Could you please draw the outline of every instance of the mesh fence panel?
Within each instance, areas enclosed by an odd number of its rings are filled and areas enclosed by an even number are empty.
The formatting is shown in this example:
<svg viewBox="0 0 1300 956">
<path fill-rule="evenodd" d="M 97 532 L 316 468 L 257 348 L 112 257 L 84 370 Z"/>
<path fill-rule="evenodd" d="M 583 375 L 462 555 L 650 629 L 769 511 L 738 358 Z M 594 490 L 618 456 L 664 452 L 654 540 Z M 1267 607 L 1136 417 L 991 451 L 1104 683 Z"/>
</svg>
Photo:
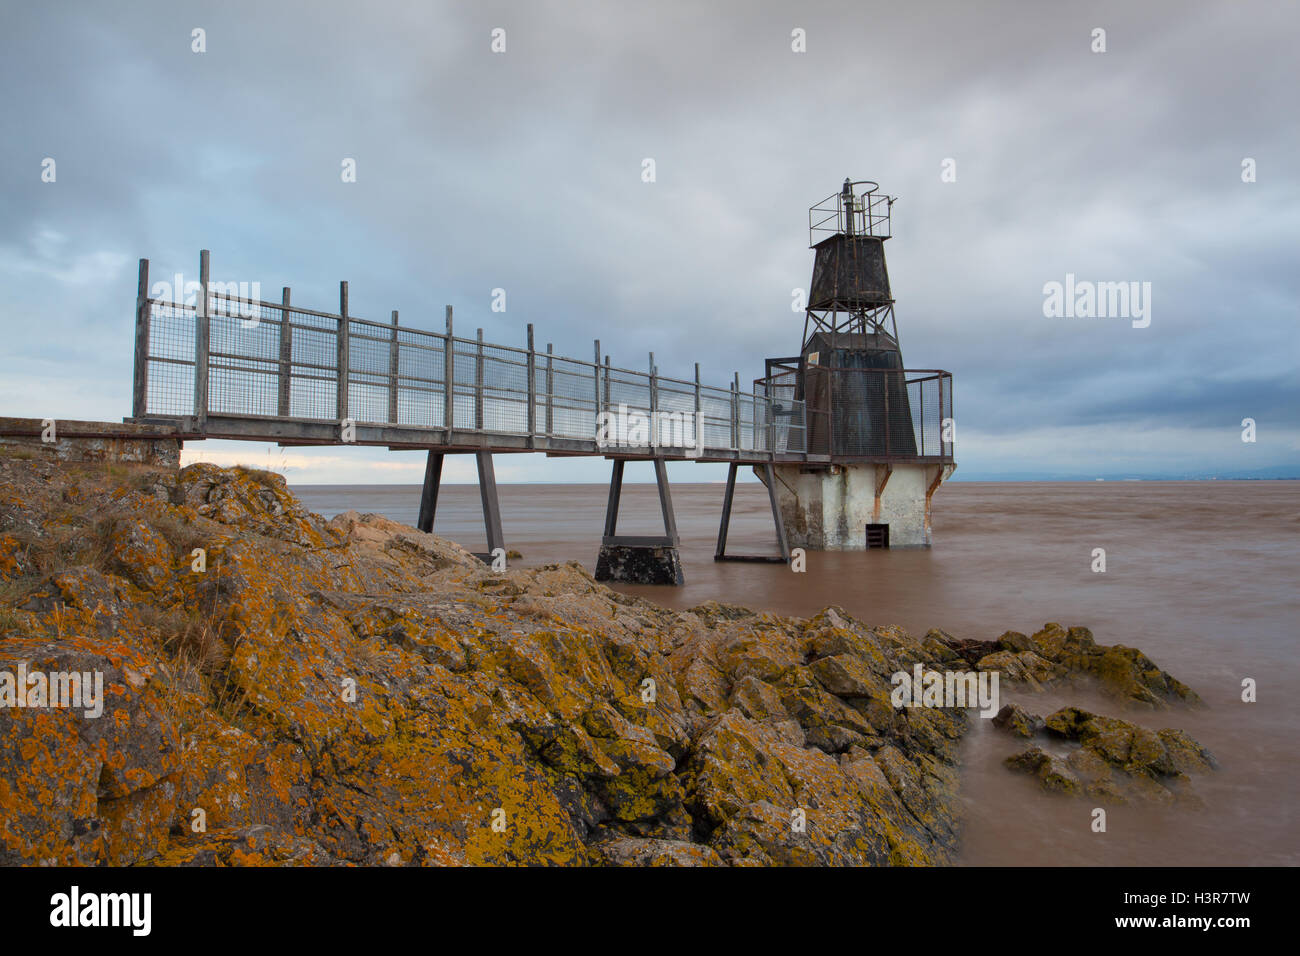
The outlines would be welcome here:
<svg viewBox="0 0 1300 956">
<path fill-rule="evenodd" d="M 546 391 L 545 363 L 549 362 L 550 400 L 550 427 L 547 431 L 545 403 L 538 419 L 539 429 L 550 436 L 578 440 L 593 440 L 596 436 L 596 379 L 593 367 L 589 364 L 554 356 L 543 358 L 543 378 L 539 383 L 539 389 Z"/>
<path fill-rule="evenodd" d="M 456 429 L 514 436 L 535 436 L 589 442 L 597 439 L 597 413 L 640 420 L 653 429 L 661 448 L 784 454 L 828 454 L 844 457 L 952 457 L 953 444 L 943 438 L 944 421 L 952 417 L 952 379 L 947 373 L 861 368 L 786 370 L 755 383 L 752 393 L 711 387 L 514 347 L 458 338 L 452 340 L 452 424 Z M 214 294 L 209 299 L 207 411 L 215 415 L 274 417 L 321 421 L 338 421 L 338 340 L 341 316 Z M 394 424 L 432 430 L 446 428 L 447 388 L 446 335 L 347 317 L 347 416 L 362 424 Z M 150 300 L 145 413 L 164 416 L 194 415 L 196 312 L 193 306 Z"/>
<path fill-rule="evenodd" d="M 290 399 L 289 416 L 294 418 L 337 420 L 337 336 L 338 320 L 333 317 L 324 317 L 293 309 L 290 313 L 291 339 Z"/>
<path fill-rule="evenodd" d="M 274 316 L 260 304 L 213 295 L 209 303 L 209 367 L 208 412 L 275 417 L 278 413 L 279 361 L 281 323 L 278 309 Z"/>
<path fill-rule="evenodd" d="M 655 381 L 655 401 L 654 436 L 657 446 L 670 449 L 688 449 L 697 445 L 695 406 L 695 389 L 693 384 L 660 378 Z"/>
<path fill-rule="evenodd" d="M 445 348 L 442 337 L 411 329 L 398 329 L 398 375 L 397 424 L 433 428 L 444 428 L 445 409 L 444 393 Z"/>
<path fill-rule="evenodd" d="M 476 364 L 476 380 L 479 384 L 479 408 L 476 414 L 476 429 L 491 432 L 522 435 L 528 435 L 528 351 L 505 347 L 484 345 L 479 347 L 482 358 Z"/>
<path fill-rule="evenodd" d="M 391 373 L 391 331 L 383 326 L 357 321 L 348 321 L 348 416 L 356 422 L 381 424 L 388 422 Z"/>
<path fill-rule="evenodd" d="M 763 425 L 767 430 L 772 451 L 778 454 L 802 452 L 807 451 L 806 432 L 806 421 L 804 403 L 796 400 L 797 372 L 790 371 L 778 374 L 755 384 L 755 397 L 760 400 L 760 411 L 763 416 Z"/>
<path fill-rule="evenodd" d="M 194 406 L 194 308 L 170 303 L 152 302 L 148 304 L 149 314 L 148 370 L 146 394 L 146 409 L 154 414 L 182 416 L 192 414 Z"/>
<path fill-rule="evenodd" d="M 705 448 L 729 449 L 733 447 L 732 424 L 732 409 L 731 392 L 711 387 L 701 388 L 701 426 Z"/>
<path fill-rule="evenodd" d="M 951 376 L 941 372 L 921 373 L 898 369 L 808 367 L 802 375 L 789 370 L 757 382 L 754 395 L 771 400 L 756 407 L 758 414 L 774 416 L 776 427 L 768 430 L 773 452 L 807 452 L 844 457 L 895 459 L 953 457 L 953 442 L 943 440 L 944 421 L 951 418 Z M 812 403 L 796 402 L 790 397 L 801 392 L 813 396 Z M 789 421 L 782 447 L 782 421 Z"/>
</svg>

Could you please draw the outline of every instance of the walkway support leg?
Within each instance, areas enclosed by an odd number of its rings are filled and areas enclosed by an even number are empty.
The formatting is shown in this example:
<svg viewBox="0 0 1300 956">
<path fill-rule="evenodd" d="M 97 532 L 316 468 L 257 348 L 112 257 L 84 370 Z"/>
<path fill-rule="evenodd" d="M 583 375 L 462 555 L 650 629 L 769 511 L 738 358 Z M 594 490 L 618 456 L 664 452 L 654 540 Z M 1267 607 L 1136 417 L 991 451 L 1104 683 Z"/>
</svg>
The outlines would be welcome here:
<svg viewBox="0 0 1300 956">
<path fill-rule="evenodd" d="M 659 499 L 664 525 L 665 535 L 674 547 L 678 547 L 679 539 L 671 498 L 666 468 L 666 461 L 662 458 L 655 458 L 654 463 Z"/>
<path fill-rule="evenodd" d="M 736 477 L 739 465 L 733 462 L 729 468 L 718 539 L 714 557 L 715 561 L 724 561 L 728 560 L 761 562 L 788 563 L 790 555 L 786 533 L 775 486 L 776 480 L 774 469 L 770 462 L 763 464 L 763 477 L 766 485 L 776 532 L 776 539 L 779 555 L 727 555 L 726 548 L 730 520 L 734 499 L 734 493 Z"/>
<path fill-rule="evenodd" d="M 480 451 L 476 454 L 481 500 L 487 540 L 488 552 L 484 560 L 491 564 L 493 552 L 499 549 L 504 551 L 505 547 L 493 461 L 491 452 Z"/>
<path fill-rule="evenodd" d="M 417 524 L 418 530 L 427 533 L 432 532 L 435 517 L 444 457 L 442 452 L 430 450 L 427 459 Z"/>
<path fill-rule="evenodd" d="M 765 480 L 775 527 L 778 547 L 782 562 L 789 563 L 790 553 L 786 532 L 777 494 L 775 469 L 770 461 L 764 464 L 765 472 Z"/>
<path fill-rule="evenodd" d="M 729 467 L 717 543 L 715 550 L 715 560 L 726 560 L 726 546 L 738 467 L 737 463 L 731 462 Z"/>
<path fill-rule="evenodd" d="M 604 538 L 615 538 L 617 531 L 617 524 L 625 462 L 625 459 L 614 459 L 613 464 L 607 507 L 604 531 Z"/>
<path fill-rule="evenodd" d="M 488 549 L 486 553 L 476 553 L 477 557 L 489 564 L 493 562 L 493 553 L 499 549 L 504 552 L 505 546 L 493 460 L 491 452 L 476 452 L 480 496 Z M 434 526 L 445 453 L 440 451 L 430 450 L 426 464 L 425 474 L 421 497 L 417 527 L 422 532 L 431 533 Z"/>
</svg>

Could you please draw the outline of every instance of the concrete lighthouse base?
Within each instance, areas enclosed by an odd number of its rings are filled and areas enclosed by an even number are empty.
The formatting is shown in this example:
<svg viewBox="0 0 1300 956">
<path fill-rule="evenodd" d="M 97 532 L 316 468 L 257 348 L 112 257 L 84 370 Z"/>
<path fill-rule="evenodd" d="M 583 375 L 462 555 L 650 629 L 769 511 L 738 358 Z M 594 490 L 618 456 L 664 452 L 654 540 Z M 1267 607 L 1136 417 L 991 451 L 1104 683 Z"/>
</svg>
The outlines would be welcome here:
<svg viewBox="0 0 1300 956">
<path fill-rule="evenodd" d="M 869 463 L 824 466 L 778 465 L 774 468 L 779 502 L 790 545 L 811 550 L 864 550 L 870 545 L 894 548 L 929 548 L 931 543 L 930 513 L 932 496 L 939 485 L 955 471 L 955 464 L 899 464 Z"/>
</svg>

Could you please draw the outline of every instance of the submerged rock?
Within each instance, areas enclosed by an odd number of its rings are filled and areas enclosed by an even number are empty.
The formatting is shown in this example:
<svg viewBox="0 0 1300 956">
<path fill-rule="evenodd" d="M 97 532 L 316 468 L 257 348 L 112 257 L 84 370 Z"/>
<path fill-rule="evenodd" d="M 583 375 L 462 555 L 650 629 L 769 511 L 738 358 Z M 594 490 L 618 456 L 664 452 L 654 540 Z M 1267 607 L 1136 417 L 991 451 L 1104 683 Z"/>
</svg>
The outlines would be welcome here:
<svg viewBox="0 0 1300 956">
<path fill-rule="evenodd" d="M 1010 769 L 1025 773 L 1033 773 L 1039 780 L 1044 790 L 1067 794 L 1078 794 L 1082 788 L 1078 778 L 1067 761 L 1058 756 L 1046 753 L 1036 746 L 1022 753 L 1007 758 L 1006 764 Z"/>
<path fill-rule="evenodd" d="M 1031 738 L 1044 727 L 1045 722 L 1043 717 L 1028 712 L 1018 705 L 1013 703 L 1003 706 L 992 720 L 993 726 L 1007 731 L 1017 736 L 1025 738 Z"/>
<path fill-rule="evenodd" d="M 1100 799 L 1120 803 L 1133 799 L 1162 803 L 1200 803 L 1191 791 L 1188 774 L 1207 772 L 1218 767 L 1213 755 L 1180 729 L 1153 731 L 1133 723 L 1067 706 L 1046 717 L 1043 725 L 1050 736 L 1080 745 L 1063 759 L 1035 747 L 1006 759 L 1006 765 L 1013 770 L 1037 774 L 1046 789 L 1072 793 L 1083 792 Z M 1016 705 L 1007 705 L 999 715 L 1007 714 L 1006 725 L 1016 719 Z"/>
<path fill-rule="evenodd" d="M 1139 650 L 1122 645 L 1098 645 L 1088 627 L 1066 627 L 1056 623 L 1048 623 L 1031 637 L 1010 630 L 994 641 L 961 640 L 936 629 L 926 635 L 981 671 L 997 671 L 1003 679 L 1038 690 L 1051 685 L 1088 680 L 1095 681 L 1104 693 L 1126 706 L 1160 709 L 1174 703 L 1200 704 L 1200 699 L 1196 693 L 1156 665 Z"/>
</svg>

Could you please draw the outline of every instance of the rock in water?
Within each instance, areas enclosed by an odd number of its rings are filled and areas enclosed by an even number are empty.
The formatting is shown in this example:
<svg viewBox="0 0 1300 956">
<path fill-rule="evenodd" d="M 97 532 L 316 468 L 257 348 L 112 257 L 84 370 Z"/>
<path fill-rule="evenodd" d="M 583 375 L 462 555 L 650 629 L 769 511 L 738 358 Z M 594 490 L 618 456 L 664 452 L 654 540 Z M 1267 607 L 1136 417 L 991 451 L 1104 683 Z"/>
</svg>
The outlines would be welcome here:
<svg viewBox="0 0 1300 956">
<path fill-rule="evenodd" d="M 1018 705 L 1012 703 L 1003 706 L 992 720 L 994 726 L 1007 731 L 1017 736 L 1025 738 L 1032 738 L 1045 724 L 1044 718 L 1028 712 Z"/>
<path fill-rule="evenodd" d="M 1056 623 L 1048 623 L 1031 637 L 1012 631 L 1005 632 L 996 642 L 959 639 L 937 629 L 931 630 L 926 637 L 982 671 L 996 671 L 1007 681 L 1026 684 L 1032 691 L 1064 681 L 1093 680 L 1103 692 L 1126 706 L 1160 710 L 1174 703 L 1201 704 L 1196 693 L 1156 665 L 1139 650 L 1121 645 L 1098 645 L 1089 629 L 1084 627 L 1065 627 Z"/>
<path fill-rule="evenodd" d="M 1122 803 L 1132 799 L 1158 803 L 1200 803 L 1191 790 L 1188 774 L 1210 771 L 1218 766 L 1212 754 L 1181 730 L 1166 729 L 1156 732 L 1127 721 L 1095 714 L 1075 707 L 1065 707 L 1048 716 L 1043 725 L 1050 736 L 1081 745 L 1064 758 L 1048 755 L 1036 746 L 1005 760 L 1011 770 L 1037 774 L 1045 789 L 1088 794 L 1104 801 Z M 1019 708 L 1008 704 L 994 721 L 1008 715 L 1005 724 L 1011 725 Z"/>
</svg>

